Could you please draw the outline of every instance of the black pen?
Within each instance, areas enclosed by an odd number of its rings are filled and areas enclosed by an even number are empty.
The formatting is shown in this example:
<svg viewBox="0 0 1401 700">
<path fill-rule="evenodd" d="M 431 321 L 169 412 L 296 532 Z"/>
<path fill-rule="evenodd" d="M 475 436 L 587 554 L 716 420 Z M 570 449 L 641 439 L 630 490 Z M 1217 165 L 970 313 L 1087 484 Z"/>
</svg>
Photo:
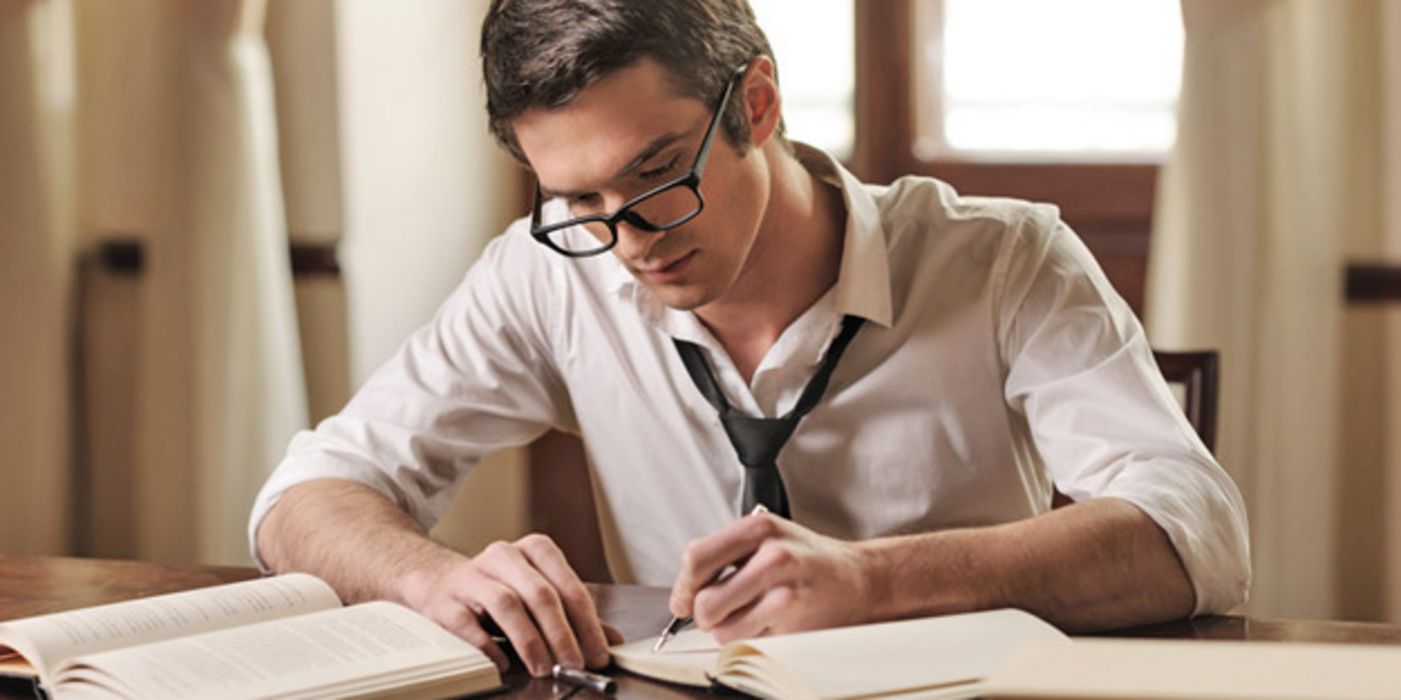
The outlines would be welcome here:
<svg viewBox="0 0 1401 700">
<path fill-rule="evenodd" d="M 659 652 L 668 640 L 684 627 L 692 622 L 692 617 L 679 617 L 673 615 L 662 631 L 652 649 L 653 653 Z M 734 574 L 739 568 L 734 564 L 729 564 L 705 585 L 709 586 L 722 582 Z M 761 502 L 748 515 L 752 515 L 769 511 Z"/>
</svg>

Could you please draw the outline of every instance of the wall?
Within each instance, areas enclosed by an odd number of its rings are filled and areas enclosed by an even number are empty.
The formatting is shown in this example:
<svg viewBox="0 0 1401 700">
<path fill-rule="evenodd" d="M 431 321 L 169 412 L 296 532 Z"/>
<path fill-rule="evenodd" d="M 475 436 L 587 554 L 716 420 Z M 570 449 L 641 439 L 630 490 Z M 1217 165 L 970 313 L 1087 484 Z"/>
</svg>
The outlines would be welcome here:
<svg viewBox="0 0 1401 700">
<path fill-rule="evenodd" d="M 279 80 L 279 118 L 290 230 L 295 243 L 338 243 L 343 278 L 300 278 L 297 286 L 313 418 L 330 414 L 419 326 L 426 323 L 489 239 L 517 215 L 512 205 L 520 200 L 515 165 L 496 146 L 487 131 L 476 40 L 487 1 L 432 0 L 389 4 L 376 0 L 274 0 L 269 21 L 269 40 Z M 510 453 L 487 459 L 434 535 L 470 553 L 493 539 L 517 537 L 524 528 L 525 481 L 520 454 Z"/>
</svg>

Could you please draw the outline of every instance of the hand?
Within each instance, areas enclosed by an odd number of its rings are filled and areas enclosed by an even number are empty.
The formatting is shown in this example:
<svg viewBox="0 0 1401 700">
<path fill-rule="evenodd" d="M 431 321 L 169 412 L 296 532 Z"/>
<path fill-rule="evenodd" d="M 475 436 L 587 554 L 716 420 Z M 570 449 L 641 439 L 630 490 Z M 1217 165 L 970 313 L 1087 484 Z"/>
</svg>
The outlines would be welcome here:
<svg viewBox="0 0 1401 700">
<path fill-rule="evenodd" d="M 683 558 L 681 571 L 672 591 L 669 608 L 679 617 L 692 617 L 698 626 L 711 632 L 720 643 L 751 637 L 867 622 L 874 564 L 858 544 L 825 537 L 776 515 L 761 513 L 739 519 L 718 532 L 691 542 Z M 740 568 L 722 582 L 711 583 L 721 570 L 733 562 Z"/>
<path fill-rule="evenodd" d="M 549 676 L 554 662 L 577 668 L 597 668 L 609 664 L 609 644 L 622 642 L 622 633 L 600 621 L 592 598 L 553 541 L 543 534 L 530 534 L 512 543 L 497 541 L 471 559 L 454 554 L 452 559 L 406 577 L 402 595 L 408 605 L 485 652 L 503 672 L 510 666 L 506 656 L 484 628 L 482 618 L 488 614 L 507 637 L 533 677 Z"/>
</svg>

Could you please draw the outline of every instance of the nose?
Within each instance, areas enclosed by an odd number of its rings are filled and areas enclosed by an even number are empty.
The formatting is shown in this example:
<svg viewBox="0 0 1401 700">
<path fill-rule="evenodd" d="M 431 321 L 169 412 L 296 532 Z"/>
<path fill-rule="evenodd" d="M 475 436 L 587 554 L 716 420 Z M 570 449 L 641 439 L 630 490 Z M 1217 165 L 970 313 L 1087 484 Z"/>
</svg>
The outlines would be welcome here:
<svg viewBox="0 0 1401 700">
<path fill-rule="evenodd" d="M 617 241 L 615 248 L 618 255 L 625 260 L 640 261 L 644 260 L 650 255 L 650 251 L 665 234 L 665 232 L 654 232 L 643 230 L 625 220 L 616 223 Z"/>
</svg>

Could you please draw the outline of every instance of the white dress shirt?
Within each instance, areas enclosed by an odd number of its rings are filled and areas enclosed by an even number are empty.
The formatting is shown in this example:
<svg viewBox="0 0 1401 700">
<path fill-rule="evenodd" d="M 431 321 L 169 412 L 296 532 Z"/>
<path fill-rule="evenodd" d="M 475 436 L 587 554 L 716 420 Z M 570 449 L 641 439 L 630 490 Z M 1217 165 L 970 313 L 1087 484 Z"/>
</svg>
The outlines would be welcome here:
<svg viewBox="0 0 1401 700">
<path fill-rule="evenodd" d="M 361 481 L 397 503 L 427 528 L 439 518 L 472 466 L 487 453 L 529 442 L 550 427 L 583 435 L 603 506 L 622 539 L 614 576 L 652 585 L 671 585 L 688 541 L 715 531 L 739 516 L 743 470 L 713 408 L 693 385 L 671 341 L 676 336 L 704 347 L 730 404 L 752 415 L 778 416 L 793 406 L 846 313 L 867 319 L 836 367 L 824 398 L 802 422 L 778 458 L 794 520 L 818 532 L 848 540 L 1017 521 L 1049 510 L 1054 485 L 1075 500 L 1112 496 L 1136 504 L 1167 533 L 1193 582 L 1197 613 L 1222 612 L 1244 601 L 1249 578 L 1246 514 L 1238 490 L 1194 433 L 1155 365 L 1140 324 L 1053 206 L 1002 199 L 963 197 L 940 181 L 908 176 L 888 186 L 863 185 L 825 154 L 798 144 L 799 157 L 809 170 L 842 190 L 848 217 L 836 285 L 784 331 L 748 382 L 694 314 L 663 306 L 610 255 L 567 260 L 531 239 L 524 218 L 495 239 L 434 317 L 373 375 L 339 414 L 298 435 L 258 498 L 251 517 L 249 538 L 278 496 L 295 483 L 330 476 Z M 567 212 L 551 202 L 546 217 L 556 220 Z"/>
</svg>

